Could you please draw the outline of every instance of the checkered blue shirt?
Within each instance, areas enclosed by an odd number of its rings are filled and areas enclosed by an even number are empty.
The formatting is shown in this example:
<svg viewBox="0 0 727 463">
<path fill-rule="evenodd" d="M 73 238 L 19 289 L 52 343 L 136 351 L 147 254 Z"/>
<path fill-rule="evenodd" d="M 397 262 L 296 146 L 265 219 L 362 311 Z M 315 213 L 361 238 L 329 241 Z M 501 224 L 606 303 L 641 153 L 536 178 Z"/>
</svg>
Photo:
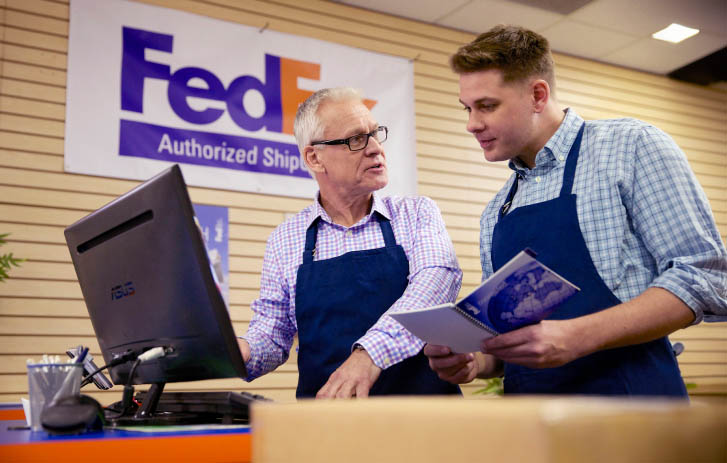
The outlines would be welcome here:
<svg viewBox="0 0 727 463">
<path fill-rule="evenodd" d="M 661 287 L 675 294 L 695 312 L 697 323 L 701 321 L 705 313 L 727 315 L 727 252 L 718 231 L 708 202 L 683 153 L 669 136 L 657 128 L 636 119 L 586 121 L 573 187 L 576 196 L 579 224 L 595 266 L 608 288 L 622 301 L 630 300 L 650 287 Z M 583 120 L 572 110 L 567 110 L 565 118 L 558 130 L 537 154 L 535 168 L 529 169 L 517 160 L 510 161 L 510 168 L 522 175 L 511 209 L 553 199 L 559 195 L 567 156 Z M 493 273 L 491 258 L 492 233 L 502 206 L 514 180 L 515 173 L 487 206 L 481 217 L 480 253 L 484 279 Z"/>
<path fill-rule="evenodd" d="M 345 227 L 333 223 L 318 201 L 277 227 L 268 239 L 263 264 L 260 295 L 251 305 L 254 315 L 247 332 L 243 337 L 251 345 L 251 357 L 247 364 L 249 381 L 272 370 L 287 360 L 297 329 L 295 310 L 296 283 L 298 267 L 302 264 L 306 230 L 315 219 L 320 216 L 314 260 L 330 259 L 348 252 L 384 247 L 384 240 L 379 223 L 372 215 L 375 210 L 390 220 L 397 244 L 401 245 L 409 261 L 409 283 L 403 295 L 387 311 L 414 309 L 454 301 L 460 289 L 462 276 L 451 241 L 438 208 L 431 199 L 424 197 L 390 197 L 380 198 L 375 193 L 371 212 L 352 227 Z M 386 368 L 418 353 L 424 344 L 387 315 L 383 315 L 357 342 L 365 348 L 377 366 Z"/>
</svg>

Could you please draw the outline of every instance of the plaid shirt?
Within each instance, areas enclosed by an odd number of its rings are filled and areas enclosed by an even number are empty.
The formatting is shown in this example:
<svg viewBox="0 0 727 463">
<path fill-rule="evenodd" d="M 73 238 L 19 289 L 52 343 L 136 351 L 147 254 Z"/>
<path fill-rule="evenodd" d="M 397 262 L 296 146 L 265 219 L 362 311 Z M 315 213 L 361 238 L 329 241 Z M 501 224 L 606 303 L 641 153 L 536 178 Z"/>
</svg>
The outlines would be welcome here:
<svg viewBox="0 0 727 463">
<path fill-rule="evenodd" d="M 404 293 L 386 312 L 414 309 L 454 301 L 460 289 L 462 276 L 452 244 L 437 206 L 431 199 L 424 197 L 390 197 L 380 198 L 374 193 L 373 205 L 370 213 L 353 226 L 346 227 L 333 223 L 318 201 L 277 227 L 268 240 L 263 263 L 260 297 L 251 304 L 254 315 L 244 339 L 251 345 L 251 357 L 247 364 L 249 381 L 274 369 L 286 361 L 297 330 L 295 303 L 297 271 L 302 262 L 306 231 L 312 222 L 320 216 L 314 260 L 325 260 L 350 252 L 384 247 L 384 240 L 379 223 L 372 215 L 375 210 L 390 220 L 397 243 L 402 246 L 409 261 L 409 283 Z M 417 354 L 424 344 L 387 315 L 383 315 L 357 342 L 365 348 L 377 366 L 385 368 Z"/>
<path fill-rule="evenodd" d="M 634 119 L 586 121 L 573 188 L 576 195 L 579 225 L 596 268 L 604 282 L 621 301 L 628 301 L 652 286 L 664 288 L 677 296 L 695 312 L 697 323 L 701 321 L 705 313 L 727 315 L 727 252 L 718 231 L 708 202 L 683 153 L 669 136 L 653 126 Z M 559 195 L 567 156 L 583 120 L 572 110 L 567 110 L 565 118 L 558 130 L 537 154 L 535 168 L 529 169 L 517 160 L 510 161 L 510 168 L 522 175 L 511 209 L 553 199 Z M 481 217 L 480 251 L 483 279 L 493 273 L 491 258 L 492 233 L 501 207 L 514 180 L 515 173 L 487 206 Z"/>
</svg>

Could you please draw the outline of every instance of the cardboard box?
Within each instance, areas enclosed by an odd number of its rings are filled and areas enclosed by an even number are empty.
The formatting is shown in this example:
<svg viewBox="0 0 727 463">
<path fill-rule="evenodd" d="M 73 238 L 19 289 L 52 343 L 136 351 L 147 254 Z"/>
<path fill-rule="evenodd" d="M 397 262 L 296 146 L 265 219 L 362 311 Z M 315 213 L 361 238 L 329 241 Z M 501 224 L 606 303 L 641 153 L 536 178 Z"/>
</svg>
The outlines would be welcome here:
<svg viewBox="0 0 727 463">
<path fill-rule="evenodd" d="M 303 401 L 293 404 L 256 404 L 252 411 L 252 455 L 255 463 L 284 462 L 397 462 L 476 462 L 480 461 L 530 463 L 727 462 L 727 416 L 723 407 L 713 405 L 656 400 L 538 397 L 500 398 L 488 400 L 470 400 L 462 398 L 424 398 L 404 397 L 341 401 Z"/>
</svg>

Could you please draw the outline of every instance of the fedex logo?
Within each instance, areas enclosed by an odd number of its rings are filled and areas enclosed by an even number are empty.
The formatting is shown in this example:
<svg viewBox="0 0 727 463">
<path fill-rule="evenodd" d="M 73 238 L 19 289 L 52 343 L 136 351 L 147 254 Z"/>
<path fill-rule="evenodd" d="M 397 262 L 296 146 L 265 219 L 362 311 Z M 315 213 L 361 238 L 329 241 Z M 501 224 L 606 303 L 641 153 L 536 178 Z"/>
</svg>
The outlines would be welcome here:
<svg viewBox="0 0 727 463">
<path fill-rule="evenodd" d="M 301 102 L 323 87 L 351 86 L 363 89 L 364 96 L 380 101 L 366 104 L 398 136 L 389 138 L 389 150 L 397 151 L 397 177 L 406 177 L 406 183 L 396 182 L 387 191 L 415 192 L 414 64 L 404 57 L 348 46 L 324 36 L 314 38 L 244 24 L 225 18 L 216 18 L 156 5 L 160 2 L 73 0 L 68 9 L 69 25 L 64 166 L 69 172 L 127 179 L 143 180 L 171 164 L 180 163 L 188 185 L 223 190 L 242 191 L 254 194 L 311 198 L 318 187 L 297 146 L 293 132 L 294 117 Z"/>
<path fill-rule="evenodd" d="M 123 26 L 122 31 L 121 110 L 143 113 L 145 83 L 149 78 L 167 82 L 167 100 L 175 115 L 183 120 L 196 125 L 211 124 L 227 113 L 232 121 L 243 130 L 254 133 L 263 130 L 292 135 L 295 115 L 299 104 L 314 92 L 297 88 L 298 77 L 319 80 L 320 68 L 319 64 L 264 54 L 264 77 L 260 78 L 250 75 L 242 75 L 225 84 L 211 71 L 201 67 L 189 66 L 174 70 L 166 63 L 146 58 L 145 50 L 154 50 L 172 54 L 174 36 Z M 119 152 L 120 156 L 129 156 L 269 174 L 312 178 L 301 157 L 296 144 L 262 139 L 252 136 L 176 128 L 167 124 L 156 124 L 122 119 L 120 123 Z M 264 111 L 258 116 L 251 115 L 244 106 L 245 95 L 251 91 L 259 93 L 264 100 Z M 377 103 L 373 100 L 363 100 L 369 108 Z M 195 108 L 190 105 L 190 98 L 195 98 Z M 220 102 L 224 103 L 225 109 L 220 109 Z"/>
<path fill-rule="evenodd" d="M 214 122 L 222 116 L 224 110 L 217 108 L 194 109 L 188 103 L 188 97 L 193 97 L 224 102 L 230 117 L 238 126 L 247 131 L 257 131 L 263 129 L 280 133 L 293 134 L 293 123 L 298 104 L 307 98 L 313 92 L 297 88 L 297 77 L 319 80 L 321 65 L 265 54 L 265 76 L 264 81 L 250 75 L 244 75 L 236 78 L 226 86 L 215 74 L 204 68 L 191 66 L 178 69 L 173 72 L 168 64 L 146 60 L 145 55 L 146 48 L 169 53 L 173 52 L 173 36 L 123 26 L 123 43 L 121 85 L 121 109 L 143 114 L 144 79 L 158 79 L 168 81 L 167 97 L 171 108 L 178 117 L 193 124 L 208 124 Z M 265 112 L 259 117 L 252 117 L 246 110 L 243 104 L 244 95 L 251 90 L 258 91 L 265 101 Z M 193 79 L 204 82 L 206 88 L 189 85 Z"/>
</svg>

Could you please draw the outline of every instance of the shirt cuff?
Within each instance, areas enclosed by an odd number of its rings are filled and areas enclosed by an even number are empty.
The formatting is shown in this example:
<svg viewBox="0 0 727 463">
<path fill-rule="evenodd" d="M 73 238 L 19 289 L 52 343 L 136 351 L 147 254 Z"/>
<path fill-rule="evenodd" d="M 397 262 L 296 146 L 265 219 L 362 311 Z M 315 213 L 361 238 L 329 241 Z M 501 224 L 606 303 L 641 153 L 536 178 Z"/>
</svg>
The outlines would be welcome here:
<svg viewBox="0 0 727 463">
<path fill-rule="evenodd" d="M 707 294 L 708 289 L 703 287 L 699 282 L 695 281 L 687 287 L 685 287 L 683 280 L 675 276 L 665 272 L 652 282 L 650 287 L 658 287 L 668 291 L 677 297 L 694 312 L 695 318 L 691 325 L 695 325 L 701 322 L 703 318 L 702 301 L 701 303 L 700 294 Z"/>
<path fill-rule="evenodd" d="M 356 344 L 363 346 L 375 365 L 383 370 L 417 354 L 424 347 L 424 342 L 413 336 L 409 337 L 405 336 L 401 339 L 393 339 L 385 333 L 378 332 L 369 332 L 352 345 L 352 350 Z"/>
</svg>

